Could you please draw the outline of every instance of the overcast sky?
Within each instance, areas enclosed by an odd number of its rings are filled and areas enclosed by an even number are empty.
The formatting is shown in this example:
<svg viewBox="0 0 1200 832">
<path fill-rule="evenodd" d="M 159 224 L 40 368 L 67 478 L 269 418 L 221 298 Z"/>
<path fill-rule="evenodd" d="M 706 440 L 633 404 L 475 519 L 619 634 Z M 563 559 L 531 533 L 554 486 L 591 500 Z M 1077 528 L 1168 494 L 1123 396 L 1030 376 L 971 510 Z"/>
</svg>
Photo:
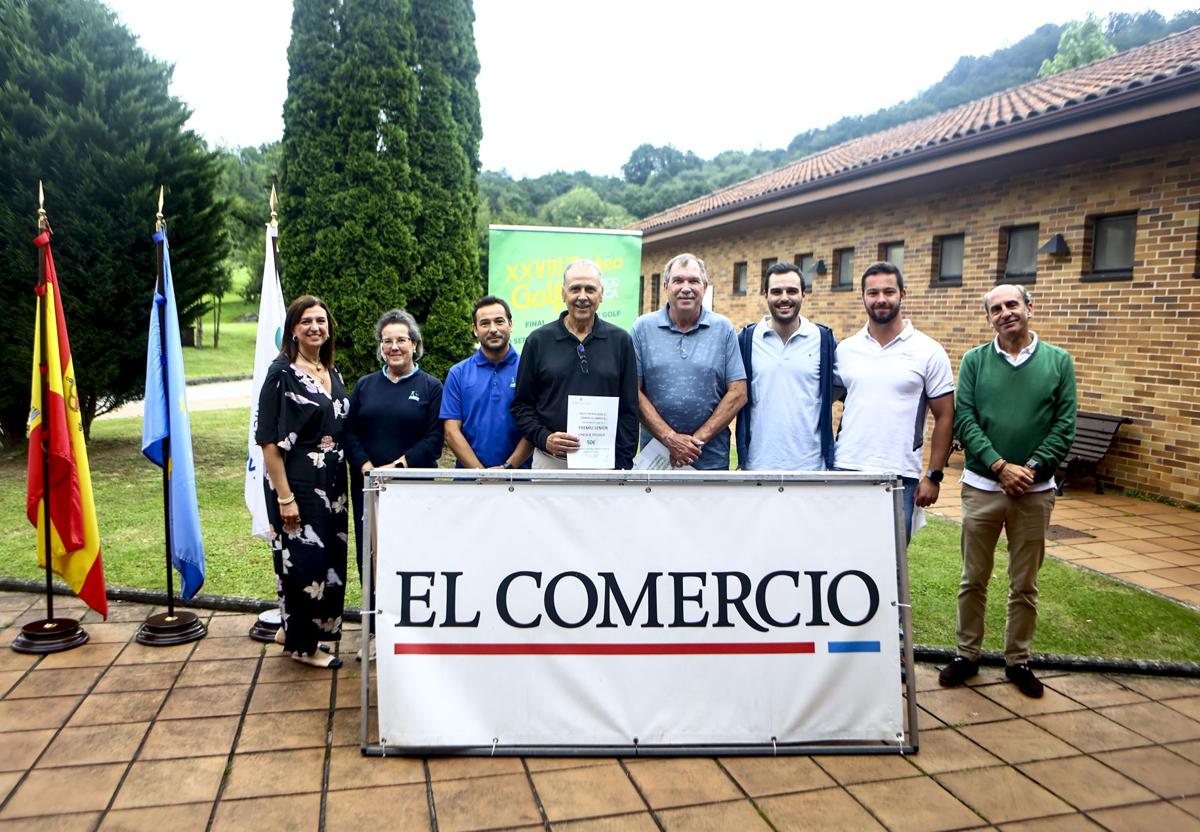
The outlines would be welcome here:
<svg viewBox="0 0 1200 832">
<path fill-rule="evenodd" d="M 967 2 L 881 3 L 852 2 L 782 3 L 777 0 L 476 0 L 476 40 L 482 68 L 478 81 L 484 132 L 481 153 L 483 168 L 527 177 L 562 169 L 615 175 L 639 143 L 670 144 L 708 158 L 723 150 L 784 147 L 797 132 L 905 100 L 939 80 L 963 54 L 982 55 L 1015 42 L 1044 23 L 1148 8 L 1142 3 L 1014 0 L 1003 5 Z M 105 0 L 148 52 L 176 66 L 170 91 L 194 110 L 189 124 L 212 144 L 253 145 L 280 139 L 286 86 L 291 0 Z M 1196 4 L 1171 0 L 1152 6 L 1166 17 Z"/>
</svg>

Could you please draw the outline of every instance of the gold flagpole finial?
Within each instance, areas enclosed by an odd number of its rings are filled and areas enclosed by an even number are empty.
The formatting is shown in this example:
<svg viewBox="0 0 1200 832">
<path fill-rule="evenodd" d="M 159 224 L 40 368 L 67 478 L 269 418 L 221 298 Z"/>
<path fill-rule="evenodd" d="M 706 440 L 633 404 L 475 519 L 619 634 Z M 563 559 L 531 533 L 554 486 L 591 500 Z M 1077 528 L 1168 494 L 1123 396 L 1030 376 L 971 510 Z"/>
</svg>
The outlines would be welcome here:
<svg viewBox="0 0 1200 832">
<path fill-rule="evenodd" d="M 156 216 L 156 231 L 162 232 L 165 224 L 163 212 L 164 194 L 165 186 L 160 186 L 160 192 L 158 198 L 158 210 Z"/>
<path fill-rule="evenodd" d="M 49 228 L 47 216 L 44 206 L 44 196 L 43 183 L 39 179 L 38 188 L 38 226 L 39 230 L 45 230 Z"/>
<path fill-rule="evenodd" d="M 274 228 L 278 228 L 278 199 L 275 185 L 273 182 L 269 201 L 270 211 L 270 227 Z"/>
</svg>

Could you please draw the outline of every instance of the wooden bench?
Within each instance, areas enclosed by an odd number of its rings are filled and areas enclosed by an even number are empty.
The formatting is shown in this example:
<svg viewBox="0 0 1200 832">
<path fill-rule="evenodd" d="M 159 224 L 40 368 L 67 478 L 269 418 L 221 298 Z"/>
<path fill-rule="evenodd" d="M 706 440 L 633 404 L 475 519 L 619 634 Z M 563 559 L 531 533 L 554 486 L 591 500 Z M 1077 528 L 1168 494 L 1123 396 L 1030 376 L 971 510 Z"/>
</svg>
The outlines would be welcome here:
<svg viewBox="0 0 1200 832">
<path fill-rule="evenodd" d="M 1061 496 L 1063 488 L 1072 475 L 1091 473 L 1095 483 L 1095 493 L 1104 494 L 1103 487 L 1096 470 L 1098 465 L 1110 450 L 1120 426 L 1132 422 L 1132 418 L 1092 412 L 1079 411 L 1077 415 L 1075 439 L 1063 463 L 1066 471 L 1057 481 L 1057 493 Z"/>
</svg>

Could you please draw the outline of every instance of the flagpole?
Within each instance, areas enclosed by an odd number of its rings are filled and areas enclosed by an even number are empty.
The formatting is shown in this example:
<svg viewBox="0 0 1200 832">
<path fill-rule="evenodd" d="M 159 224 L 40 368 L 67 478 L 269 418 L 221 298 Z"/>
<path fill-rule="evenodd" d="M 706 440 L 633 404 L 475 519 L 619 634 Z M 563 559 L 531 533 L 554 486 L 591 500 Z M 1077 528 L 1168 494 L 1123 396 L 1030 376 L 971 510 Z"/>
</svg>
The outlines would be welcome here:
<svg viewBox="0 0 1200 832">
<path fill-rule="evenodd" d="M 167 612 L 149 615 L 134 637 L 139 643 L 149 646 L 167 646 L 191 642 L 204 637 L 207 632 L 205 625 L 190 611 L 175 611 L 174 600 L 172 551 L 174 551 L 170 501 L 172 468 L 171 428 L 170 419 L 171 408 L 167 341 L 165 255 L 166 226 L 163 211 L 165 185 L 160 187 L 155 225 L 156 237 L 157 271 L 155 312 L 158 320 L 160 366 L 162 390 L 167 400 L 163 413 L 165 433 L 162 439 L 162 475 Z M 178 321 L 171 320 L 170 326 L 178 326 Z"/>
<path fill-rule="evenodd" d="M 49 303 L 51 299 L 47 290 L 45 253 L 39 250 L 37 288 L 41 289 L 39 330 L 41 409 L 42 527 L 45 562 L 47 615 L 45 619 L 34 621 L 23 626 L 11 646 L 14 651 L 22 653 L 44 654 L 71 649 L 87 642 L 90 637 L 75 618 L 55 618 L 54 609 L 52 529 L 50 491 L 51 420 L 46 416 L 50 395 L 48 352 Z M 38 188 L 38 232 L 50 235 L 51 231 L 44 205 L 44 189 L 39 179 Z"/>
</svg>

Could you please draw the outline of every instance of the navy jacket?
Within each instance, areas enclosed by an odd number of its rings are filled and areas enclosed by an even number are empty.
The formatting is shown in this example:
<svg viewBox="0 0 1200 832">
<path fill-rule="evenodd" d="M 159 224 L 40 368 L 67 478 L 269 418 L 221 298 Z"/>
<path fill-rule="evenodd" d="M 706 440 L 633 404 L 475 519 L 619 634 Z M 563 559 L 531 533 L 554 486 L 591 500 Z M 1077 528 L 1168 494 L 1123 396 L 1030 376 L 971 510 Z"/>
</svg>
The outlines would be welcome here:
<svg viewBox="0 0 1200 832">
<path fill-rule="evenodd" d="M 836 343 L 831 329 L 814 321 L 820 333 L 820 358 L 819 387 L 821 398 L 821 410 L 819 416 L 819 424 L 822 454 L 827 469 L 833 469 L 835 460 L 834 451 L 835 447 L 832 426 L 833 379 Z M 757 323 L 746 326 L 739 334 L 738 340 L 747 376 L 748 398 L 737 418 L 736 429 L 736 443 L 739 469 L 744 469 L 751 437 L 751 411 L 753 404 L 752 388 L 753 380 L 752 352 L 753 336 Z"/>
</svg>

